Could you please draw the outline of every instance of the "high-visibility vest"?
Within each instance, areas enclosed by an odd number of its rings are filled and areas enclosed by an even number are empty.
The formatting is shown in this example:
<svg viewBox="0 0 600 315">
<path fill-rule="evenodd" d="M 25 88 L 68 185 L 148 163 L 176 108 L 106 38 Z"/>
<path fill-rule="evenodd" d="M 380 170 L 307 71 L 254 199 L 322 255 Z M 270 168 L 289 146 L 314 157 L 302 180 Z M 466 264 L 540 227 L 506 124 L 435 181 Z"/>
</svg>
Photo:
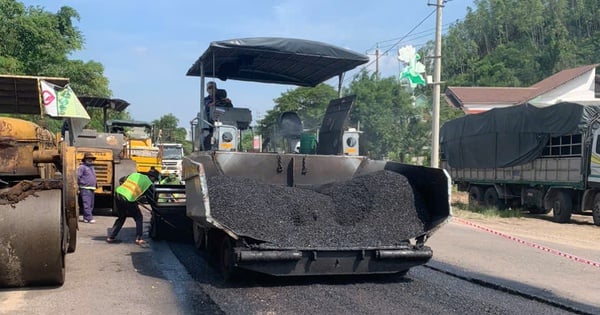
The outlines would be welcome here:
<svg viewBox="0 0 600 315">
<path fill-rule="evenodd" d="M 118 188 L 117 186 L 116 192 L 123 196 L 127 200 L 131 202 L 135 202 L 152 184 L 152 182 L 148 176 L 138 173 L 131 173 L 127 178 Z"/>
</svg>

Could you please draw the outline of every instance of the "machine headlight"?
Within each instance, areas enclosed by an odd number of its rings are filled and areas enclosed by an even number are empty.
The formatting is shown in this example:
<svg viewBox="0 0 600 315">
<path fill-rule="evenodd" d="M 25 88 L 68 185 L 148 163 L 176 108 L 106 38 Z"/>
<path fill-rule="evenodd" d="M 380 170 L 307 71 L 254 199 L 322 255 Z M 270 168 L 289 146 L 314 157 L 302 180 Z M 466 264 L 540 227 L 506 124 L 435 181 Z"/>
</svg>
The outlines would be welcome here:
<svg viewBox="0 0 600 315">
<path fill-rule="evenodd" d="M 223 142 L 231 142 L 233 140 L 233 136 L 231 132 L 225 132 L 222 134 L 222 138 Z"/>
<path fill-rule="evenodd" d="M 352 137 L 348 137 L 346 140 L 346 142 L 347 146 L 352 147 L 356 146 L 357 142 L 356 138 Z"/>
</svg>

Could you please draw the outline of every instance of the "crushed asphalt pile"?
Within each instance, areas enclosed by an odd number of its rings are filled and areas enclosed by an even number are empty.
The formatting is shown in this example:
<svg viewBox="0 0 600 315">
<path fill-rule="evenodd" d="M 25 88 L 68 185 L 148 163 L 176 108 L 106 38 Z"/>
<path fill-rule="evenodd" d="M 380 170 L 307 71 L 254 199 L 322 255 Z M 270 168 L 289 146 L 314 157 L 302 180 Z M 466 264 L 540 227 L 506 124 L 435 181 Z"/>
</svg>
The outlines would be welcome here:
<svg viewBox="0 0 600 315">
<path fill-rule="evenodd" d="M 420 195 L 414 191 L 404 175 L 389 171 L 379 171 L 342 182 L 335 182 L 309 188 L 288 187 L 270 184 L 247 178 L 217 176 L 208 178 L 211 213 L 214 218 L 238 234 L 269 242 L 272 245 L 282 247 L 354 247 L 389 246 L 398 245 L 425 232 L 425 226 L 429 219 Z"/>
</svg>

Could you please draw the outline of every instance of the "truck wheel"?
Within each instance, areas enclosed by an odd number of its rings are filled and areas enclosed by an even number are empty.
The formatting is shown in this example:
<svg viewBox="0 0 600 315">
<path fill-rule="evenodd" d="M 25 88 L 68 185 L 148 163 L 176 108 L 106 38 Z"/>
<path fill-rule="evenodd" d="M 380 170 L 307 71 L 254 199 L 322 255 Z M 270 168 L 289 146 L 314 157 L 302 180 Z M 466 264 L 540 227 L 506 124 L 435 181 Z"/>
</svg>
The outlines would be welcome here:
<svg viewBox="0 0 600 315">
<path fill-rule="evenodd" d="M 483 204 L 483 192 L 481 187 L 477 186 L 471 186 L 469 189 L 469 205 L 477 207 L 478 206 L 482 206 Z"/>
<path fill-rule="evenodd" d="M 505 208 L 505 203 L 500 199 L 496 190 L 494 187 L 490 187 L 485 191 L 484 195 L 484 199 L 485 205 L 490 207 L 494 207 L 500 210 L 504 210 L 506 207 Z"/>
<path fill-rule="evenodd" d="M 537 206 L 533 205 L 530 205 L 525 208 L 531 213 L 529 214 L 545 214 L 549 213 L 549 210 L 542 207 Z"/>
<path fill-rule="evenodd" d="M 220 252 L 220 265 L 223 278 L 226 281 L 230 281 L 234 280 L 237 276 L 237 270 L 235 266 L 235 255 L 234 250 L 233 241 L 229 236 L 224 236 Z"/>
<path fill-rule="evenodd" d="M 160 229 L 160 224 L 159 220 L 156 215 L 152 214 L 150 221 L 150 237 L 154 240 L 156 241 L 161 240 Z"/>
<path fill-rule="evenodd" d="M 199 224 L 195 223 L 193 223 L 193 233 L 194 245 L 197 250 L 203 250 L 206 248 L 205 235 L 205 231 Z"/>
<path fill-rule="evenodd" d="M 571 198 L 569 194 L 563 191 L 560 191 L 556 193 L 552 203 L 553 215 L 555 222 L 560 223 L 566 223 L 570 222 L 572 203 Z"/>
<path fill-rule="evenodd" d="M 592 216 L 593 216 L 593 221 L 596 226 L 600 226 L 600 194 L 597 194 L 594 199 L 594 204 Z"/>
</svg>

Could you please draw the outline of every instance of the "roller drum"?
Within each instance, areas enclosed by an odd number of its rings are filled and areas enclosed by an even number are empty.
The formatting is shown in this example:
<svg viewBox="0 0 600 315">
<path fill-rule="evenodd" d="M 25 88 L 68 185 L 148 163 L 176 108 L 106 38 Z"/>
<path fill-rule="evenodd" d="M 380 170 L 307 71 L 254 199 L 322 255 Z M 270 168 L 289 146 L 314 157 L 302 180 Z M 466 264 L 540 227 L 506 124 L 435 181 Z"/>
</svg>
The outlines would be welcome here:
<svg viewBox="0 0 600 315">
<path fill-rule="evenodd" d="M 61 189 L 39 191 L 14 205 L 0 205 L 0 287 L 14 287 L 40 285 L 63 285 L 65 277 L 65 268 L 64 264 L 65 252 L 65 232 L 67 228 L 62 210 Z"/>
</svg>

